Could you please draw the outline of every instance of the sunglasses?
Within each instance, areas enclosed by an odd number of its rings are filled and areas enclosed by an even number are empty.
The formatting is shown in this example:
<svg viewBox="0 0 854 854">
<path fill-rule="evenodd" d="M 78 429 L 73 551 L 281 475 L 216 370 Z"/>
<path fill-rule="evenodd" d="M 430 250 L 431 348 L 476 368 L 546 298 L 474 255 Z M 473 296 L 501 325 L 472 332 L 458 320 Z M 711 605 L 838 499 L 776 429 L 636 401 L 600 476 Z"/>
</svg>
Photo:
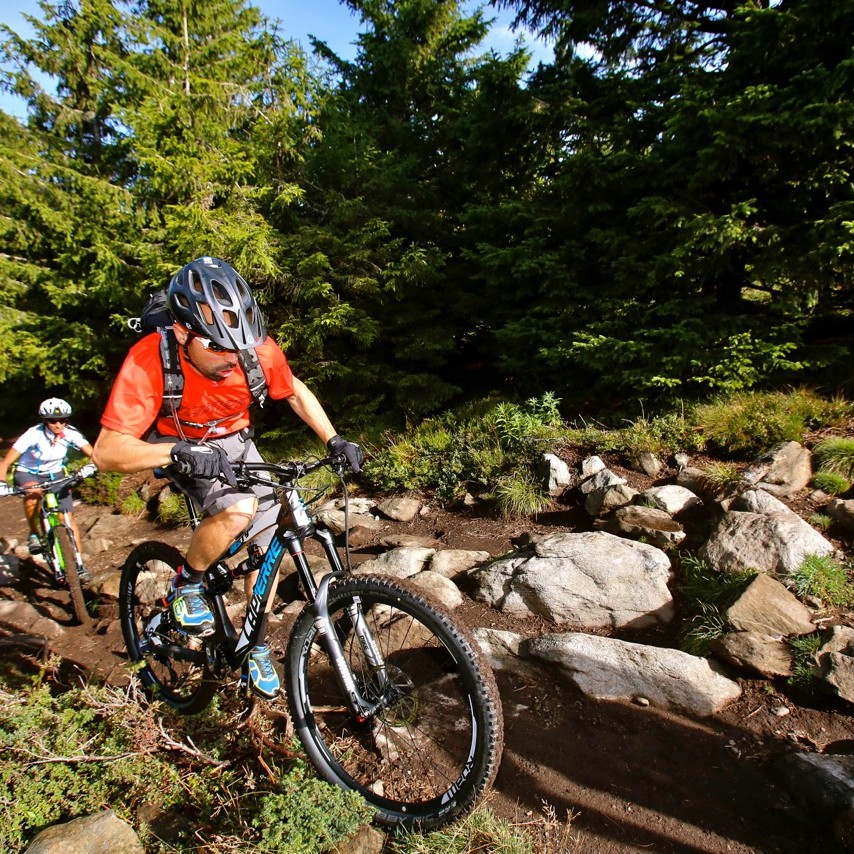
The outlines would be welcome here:
<svg viewBox="0 0 854 854">
<path fill-rule="evenodd" d="M 215 353 L 231 353 L 238 351 L 234 348 L 230 348 L 224 347 L 208 338 L 196 335 L 191 336 L 199 342 L 202 347 L 207 351 Z"/>
<path fill-rule="evenodd" d="M 67 424 L 70 419 L 64 418 L 45 418 L 46 423 L 51 424 Z"/>
</svg>

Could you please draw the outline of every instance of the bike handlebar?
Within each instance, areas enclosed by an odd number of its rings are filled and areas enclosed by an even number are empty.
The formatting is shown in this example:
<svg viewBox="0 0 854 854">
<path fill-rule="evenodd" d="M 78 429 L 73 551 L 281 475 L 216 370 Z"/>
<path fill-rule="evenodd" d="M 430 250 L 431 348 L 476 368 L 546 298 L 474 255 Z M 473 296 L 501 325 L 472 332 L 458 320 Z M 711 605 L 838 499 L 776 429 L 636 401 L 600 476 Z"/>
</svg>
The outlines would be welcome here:
<svg viewBox="0 0 854 854">
<path fill-rule="evenodd" d="M 98 471 L 94 464 L 89 463 L 65 477 L 24 488 L 16 485 L 0 483 L 0 496 L 21 496 L 37 492 L 59 492 L 65 488 L 73 486 Z"/>
<path fill-rule="evenodd" d="M 321 468 L 328 467 L 340 475 L 344 474 L 349 468 L 344 454 L 337 454 L 311 461 L 288 461 L 281 463 L 259 462 L 238 462 L 230 463 L 239 487 L 248 487 L 255 485 L 284 487 Z M 168 466 L 155 468 L 155 474 L 162 473 L 168 477 L 170 472 L 181 472 L 176 463 Z M 220 480 L 225 480 L 224 476 L 220 476 Z"/>
</svg>

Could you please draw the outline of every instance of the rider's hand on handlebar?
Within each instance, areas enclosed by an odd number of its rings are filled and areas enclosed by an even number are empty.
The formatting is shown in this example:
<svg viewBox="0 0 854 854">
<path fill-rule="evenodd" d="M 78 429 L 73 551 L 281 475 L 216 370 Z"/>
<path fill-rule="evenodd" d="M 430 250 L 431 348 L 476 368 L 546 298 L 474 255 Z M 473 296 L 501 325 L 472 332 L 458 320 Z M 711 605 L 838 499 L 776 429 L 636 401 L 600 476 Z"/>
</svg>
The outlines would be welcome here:
<svg viewBox="0 0 854 854">
<path fill-rule="evenodd" d="M 354 473 L 359 473 L 365 460 L 365 456 L 361 448 L 358 444 L 346 440 L 337 434 L 327 441 L 327 447 L 331 454 L 343 454 L 349 466 Z"/>
<path fill-rule="evenodd" d="M 91 476 L 95 474 L 98 470 L 96 465 L 92 463 L 87 463 L 78 470 L 78 473 L 81 478 L 86 478 Z"/>
<path fill-rule="evenodd" d="M 195 444 L 185 441 L 179 441 L 172 448 L 170 455 L 180 473 L 204 479 L 216 479 L 222 474 L 229 486 L 236 486 L 237 482 L 232 468 L 224 451 L 217 446 Z"/>
</svg>

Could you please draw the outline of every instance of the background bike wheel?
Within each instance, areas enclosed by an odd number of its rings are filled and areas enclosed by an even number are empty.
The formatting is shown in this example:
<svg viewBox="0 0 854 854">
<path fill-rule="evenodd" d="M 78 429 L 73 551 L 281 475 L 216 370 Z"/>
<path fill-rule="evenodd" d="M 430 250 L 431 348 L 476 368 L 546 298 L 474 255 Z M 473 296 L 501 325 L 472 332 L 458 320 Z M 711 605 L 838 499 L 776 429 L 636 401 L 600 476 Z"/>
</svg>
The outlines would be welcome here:
<svg viewBox="0 0 854 854">
<path fill-rule="evenodd" d="M 53 546 L 57 563 L 64 573 L 66 582 L 70 592 L 73 609 L 78 622 L 85 626 L 91 624 L 91 619 L 87 610 L 83 591 L 76 565 L 75 552 L 72 544 L 69 530 L 60 525 L 53 529 Z"/>
<path fill-rule="evenodd" d="M 172 626 L 165 598 L 170 591 L 170 579 L 183 558 L 177 549 L 165 543 L 149 542 L 138 546 L 129 555 L 122 570 L 119 604 L 121 625 L 130 660 L 134 662 L 145 662 L 138 674 L 149 695 L 166 703 L 185 714 L 197 713 L 208 705 L 217 687 L 208 670 L 206 652 L 202 641 L 188 636 Z"/>
<path fill-rule="evenodd" d="M 492 782 L 498 769 L 504 737 L 500 701 L 492 671 L 480 661 L 473 642 L 447 612 L 393 578 L 349 578 L 330 588 L 328 606 L 348 662 L 364 696 L 394 698 L 368 722 L 360 722 L 351 713 L 317 633 L 312 614 L 306 608 L 295 625 L 287 650 L 288 697 L 295 728 L 312 763 L 328 782 L 359 791 L 376 810 L 379 823 L 428 829 L 441 826 L 467 813 Z M 346 609 L 358 601 L 386 664 L 385 674 L 369 666 Z"/>
</svg>

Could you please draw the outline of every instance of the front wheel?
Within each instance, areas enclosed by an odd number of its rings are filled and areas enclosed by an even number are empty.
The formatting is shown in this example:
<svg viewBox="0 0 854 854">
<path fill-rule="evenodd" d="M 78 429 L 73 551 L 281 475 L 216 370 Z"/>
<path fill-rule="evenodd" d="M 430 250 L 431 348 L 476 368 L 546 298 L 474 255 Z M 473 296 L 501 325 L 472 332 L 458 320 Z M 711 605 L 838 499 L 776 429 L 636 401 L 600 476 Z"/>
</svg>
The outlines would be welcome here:
<svg viewBox="0 0 854 854">
<path fill-rule="evenodd" d="M 330 587 L 328 601 L 330 617 L 341 642 L 346 661 L 363 696 L 381 704 L 381 710 L 367 721 L 360 721 L 351 710 L 328 657 L 310 608 L 305 608 L 294 628 L 287 650 L 288 697 L 295 729 L 312 763 L 324 779 L 347 790 L 357 790 L 376 811 L 379 823 L 428 829 L 445 824 L 467 813 L 495 779 L 504 739 L 500 701 L 492 672 L 481 660 L 472 639 L 446 611 L 394 578 L 354 576 Z M 359 611 L 383 660 L 379 667 L 356 635 L 355 626 Z"/>
<path fill-rule="evenodd" d="M 76 557 L 77 552 L 73 545 L 70 530 L 61 524 L 52 529 L 52 547 L 57 568 L 63 573 L 70 592 L 73 609 L 78 622 L 87 627 L 91 621 L 90 616 L 87 610 L 82 586 L 78 572 Z"/>
<path fill-rule="evenodd" d="M 162 542 L 147 542 L 136 547 L 129 555 L 122 570 L 119 603 L 121 626 L 130 660 L 143 665 L 137 673 L 149 696 L 166 703 L 183 714 L 194 714 L 204 709 L 213 697 L 217 686 L 209 671 L 207 656 L 203 641 L 184 634 L 173 625 L 166 598 L 170 592 L 170 580 L 184 559 L 179 550 Z"/>
</svg>

